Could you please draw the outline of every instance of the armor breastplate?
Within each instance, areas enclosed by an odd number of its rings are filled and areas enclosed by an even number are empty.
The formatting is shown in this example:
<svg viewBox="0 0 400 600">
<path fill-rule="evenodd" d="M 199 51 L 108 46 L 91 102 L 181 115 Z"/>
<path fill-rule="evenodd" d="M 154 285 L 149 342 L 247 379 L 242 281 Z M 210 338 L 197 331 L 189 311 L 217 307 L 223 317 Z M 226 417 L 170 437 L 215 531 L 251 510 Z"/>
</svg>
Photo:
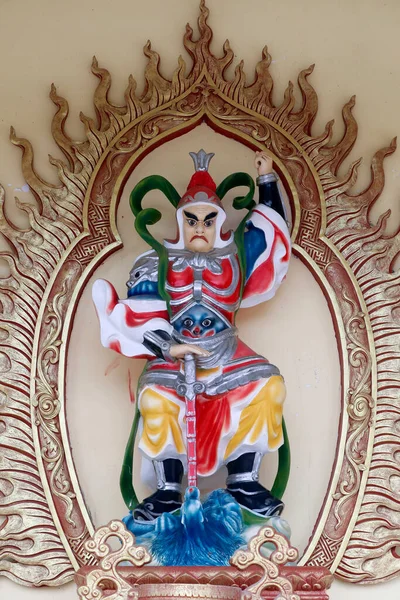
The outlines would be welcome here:
<svg viewBox="0 0 400 600">
<path fill-rule="evenodd" d="M 239 307 L 240 301 L 241 273 L 235 244 L 230 244 L 227 248 L 216 249 L 209 253 L 193 253 L 185 250 L 171 251 L 167 276 L 166 288 L 172 298 L 170 304 L 173 316 L 172 323 L 192 306 L 201 305 L 211 310 L 229 326 L 233 326 L 235 313 Z"/>
</svg>

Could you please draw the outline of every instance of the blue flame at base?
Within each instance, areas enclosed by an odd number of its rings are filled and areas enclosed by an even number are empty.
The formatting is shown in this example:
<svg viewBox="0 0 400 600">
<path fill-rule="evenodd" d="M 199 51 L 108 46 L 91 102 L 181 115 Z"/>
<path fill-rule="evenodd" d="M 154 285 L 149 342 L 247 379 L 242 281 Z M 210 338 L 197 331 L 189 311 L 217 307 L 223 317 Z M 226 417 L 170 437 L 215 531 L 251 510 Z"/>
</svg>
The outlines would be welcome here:
<svg viewBox="0 0 400 600">
<path fill-rule="evenodd" d="M 186 490 L 184 500 L 179 514 L 166 513 L 152 523 L 140 523 L 133 520 L 132 515 L 128 515 L 123 520 L 126 526 L 135 536 L 138 544 L 145 544 L 150 550 L 158 564 L 169 566 L 228 566 L 230 559 L 236 550 L 246 543 L 242 535 L 243 529 L 243 520 L 240 506 L 227 491 L 219 489 L 212 492 L 202 504 L 200 500 L 200 492 L 198 488 L 192 487 Z"/>
</svg>

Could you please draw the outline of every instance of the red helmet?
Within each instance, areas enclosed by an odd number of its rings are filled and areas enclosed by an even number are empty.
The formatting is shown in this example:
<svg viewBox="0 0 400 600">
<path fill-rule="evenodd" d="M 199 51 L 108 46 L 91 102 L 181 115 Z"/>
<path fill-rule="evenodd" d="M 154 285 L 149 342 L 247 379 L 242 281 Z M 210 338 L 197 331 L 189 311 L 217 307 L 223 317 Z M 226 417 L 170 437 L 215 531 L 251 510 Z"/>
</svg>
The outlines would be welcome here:
<svg viewBox="0 0 400 600">
<path fill-rule="evenodd" d="M 191 178 L 189 184 L 185 193 L 182 197 L 178 204 L 177 209 L 181 208 L 184 205 L 195 202 L 198 203 L 210 203 L 222 209 L 222 205 L 221 201 L 216 194 L 216 184 L 208 172 L 208 166 L 211 159 L 214 155 L 214 153 L 207 154 L 202 148 L 198 153 L 191 152 L 190 155 L 193 159 L 196 171 Z"/>
<path fill-rule="evenodd" d="M 208 172 L 208 165 L 214 153 L 207 154 L 202 148 L 198 153 L 190 152 L 196 171 L 191 178 L 189 184 L 185 193 L 180 200 L 177 206 L 177 211 L 176 215 L 178 227 L 177 238 L 173 241 L 166 241 L 165 245 L 168 247 L 183 247 L 182 226 L 182 213 L 183 207 L 193 204 L 209 204 L 217 208 L 218 212 L 216 225 L 217 229 L 216 247 L 226 246 L 232 239 L 232 235 L 230 231 L 222 233 L 221 229 L 222 225 L 226 218 L 226 214 L 223 207 L 220 199 L 216 194 L 216 184 Z"/>
</svg>

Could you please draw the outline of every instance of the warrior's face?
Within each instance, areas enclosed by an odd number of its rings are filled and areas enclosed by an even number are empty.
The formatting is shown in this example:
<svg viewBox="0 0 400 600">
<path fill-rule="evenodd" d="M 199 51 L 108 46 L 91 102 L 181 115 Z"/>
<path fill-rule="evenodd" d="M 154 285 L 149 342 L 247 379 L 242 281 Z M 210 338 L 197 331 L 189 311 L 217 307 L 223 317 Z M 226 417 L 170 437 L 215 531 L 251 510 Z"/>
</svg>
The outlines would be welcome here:
<svg viewBox="0 0 400 600">
<path fill-rule="evenodd" d="M 216 237 L 216 219 L 218 215 L 218 210 L 214 209 L 212 205 L 208 204 L 188 204 L 188 207 L 183 209 L 183 224 L 184 244 L 186 249 L 195 252 L 209 252 L 214 248 Z"/>
</svg>

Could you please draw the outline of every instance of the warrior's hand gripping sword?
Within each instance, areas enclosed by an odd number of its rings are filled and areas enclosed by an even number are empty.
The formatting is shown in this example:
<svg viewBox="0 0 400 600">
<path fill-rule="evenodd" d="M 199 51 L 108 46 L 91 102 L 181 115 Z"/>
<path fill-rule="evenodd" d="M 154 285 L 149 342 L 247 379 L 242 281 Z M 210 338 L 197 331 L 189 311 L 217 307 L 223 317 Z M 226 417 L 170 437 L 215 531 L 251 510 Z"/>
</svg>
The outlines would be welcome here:
<svg viewBox="0 0 400 600">
<path fill-rule="evenodd" d="M 187 353 L 184 358 L 184 367 L 185 383 L 180 383 L 177 387 L 177 393 L 181 396 L 185 397 L 186 403 L 186 426 L 187 448 L 188 472 L 188 487 L 197 487 L 197 460 L 196 437 L 196 395 L 202 393 L 205 389 L 205 383 L 196 380 L 196 364 L 193 354 Z"/>
</svg>

